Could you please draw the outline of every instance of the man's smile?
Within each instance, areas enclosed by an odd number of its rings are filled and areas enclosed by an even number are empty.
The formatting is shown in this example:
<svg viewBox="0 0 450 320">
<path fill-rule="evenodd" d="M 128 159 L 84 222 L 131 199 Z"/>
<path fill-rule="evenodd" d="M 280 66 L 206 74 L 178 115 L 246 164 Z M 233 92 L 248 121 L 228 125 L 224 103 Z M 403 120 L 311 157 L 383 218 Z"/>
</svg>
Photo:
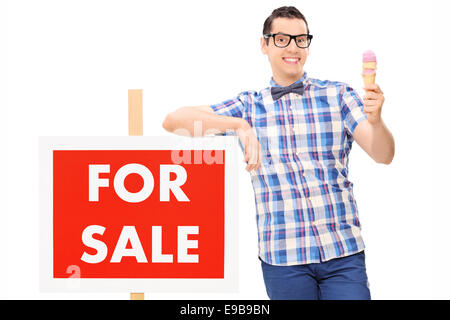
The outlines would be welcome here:
<svg viewBox="0 0 450 320">
<path fill-rule="evenodd" d="M 282 60 L 288 64 L 298 64 L 300 60 L 300 58 L 296 57 L 283 57 Z"/>
</svg>

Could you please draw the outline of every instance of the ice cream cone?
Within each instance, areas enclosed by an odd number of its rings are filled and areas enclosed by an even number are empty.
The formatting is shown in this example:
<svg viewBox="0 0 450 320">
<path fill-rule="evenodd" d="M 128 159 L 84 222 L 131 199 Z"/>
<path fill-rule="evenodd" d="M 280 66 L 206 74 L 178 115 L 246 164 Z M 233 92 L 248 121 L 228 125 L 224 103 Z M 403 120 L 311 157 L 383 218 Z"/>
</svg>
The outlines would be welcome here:
<svg viewBox="0 0 450 320">
<path fill-rule="evenodd" d="M 370 62 L 363 62 L 363 69 L 376 69 L 376 62 L 374 61 Z"/>
<path fill-rule="evenodd" d="M 367 85 L 374 84 L 375 82 L 376 73 L 364 74 L 363 72 L 363 78 L 365 87 Z"/>
<path fill-rule="evenodd" d="M 376 56 L 372 51 L 368 50 L 363 53 L 363 70 L 362 74 L 365 86 L 376 83 L 375 82 L 376 73 L 377 65 L 377 61 Z"/>
</svg>

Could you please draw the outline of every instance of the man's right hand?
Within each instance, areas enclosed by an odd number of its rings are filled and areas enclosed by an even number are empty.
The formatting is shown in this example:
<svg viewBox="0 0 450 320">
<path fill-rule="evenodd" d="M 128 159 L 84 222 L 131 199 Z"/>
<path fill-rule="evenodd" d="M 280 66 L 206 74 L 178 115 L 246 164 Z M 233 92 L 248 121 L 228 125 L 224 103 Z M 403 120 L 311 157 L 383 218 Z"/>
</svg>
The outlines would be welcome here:
<svg viewBox="0 0 450 320">
<path fill-rule="evenodd" d="M 242 119 L 242 121 L 240 125 L 235 131 L 241 142 L 244 147 L 244 160 L 247 164 L 246 169 L 248 171 L 257 170 L 260 166 L 262 158 L 262 153 L 260 144 L 254 132 L 252 127 L 248 123 L 248 122 Z"/>
</svg>

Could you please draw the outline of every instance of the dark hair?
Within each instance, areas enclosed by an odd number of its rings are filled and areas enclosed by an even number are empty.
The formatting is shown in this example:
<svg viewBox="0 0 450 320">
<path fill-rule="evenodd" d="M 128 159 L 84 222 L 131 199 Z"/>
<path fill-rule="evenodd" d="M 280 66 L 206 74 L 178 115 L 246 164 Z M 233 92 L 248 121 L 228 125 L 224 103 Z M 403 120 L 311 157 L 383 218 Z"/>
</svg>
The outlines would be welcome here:
<svg viewBox="0 0 450 320">
<path fill-rule="evenodd" d="M 292 6 L 284 6 L 274 10 L 271 14 L 265 21 L 263 27 L 263 35 L 271 33 L 272 25 L 274 19 L 279 18 L 289 18 L 293 19 L 296 18 L 304 21 L 306 25 L 307 29 L 307 33 L 309 34 L 309 30 L 308 25 L 306 19 L 302 13 L 296 8 Z M 268 44 L 269 39 L 265 39 L 267 44 Z"/>
</svg>

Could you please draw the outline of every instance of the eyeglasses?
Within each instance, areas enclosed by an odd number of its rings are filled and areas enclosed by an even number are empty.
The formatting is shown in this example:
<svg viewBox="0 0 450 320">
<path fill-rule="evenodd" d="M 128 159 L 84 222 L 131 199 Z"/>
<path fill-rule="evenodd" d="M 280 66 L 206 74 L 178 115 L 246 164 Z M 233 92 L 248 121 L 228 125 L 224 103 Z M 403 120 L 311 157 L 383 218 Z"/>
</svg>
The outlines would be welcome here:
<svg viewBox="0 0 450 320">
<path fill-rule="evenodd" d="M 288 47 L 290 43 L 293 38 L 297 47 L 302 48 L 307 48 L 311 45 L 310 44 L 313 37 L 311 34 L 309 34 L 291 35 L 282 33 L 278 33 L 274 34 L 265 34 L 263 35 L 265 39 L 270 39 L 268 38 L 273 37 L 274 41 L 274 45 L 280 48 Z"/>
</svg>

